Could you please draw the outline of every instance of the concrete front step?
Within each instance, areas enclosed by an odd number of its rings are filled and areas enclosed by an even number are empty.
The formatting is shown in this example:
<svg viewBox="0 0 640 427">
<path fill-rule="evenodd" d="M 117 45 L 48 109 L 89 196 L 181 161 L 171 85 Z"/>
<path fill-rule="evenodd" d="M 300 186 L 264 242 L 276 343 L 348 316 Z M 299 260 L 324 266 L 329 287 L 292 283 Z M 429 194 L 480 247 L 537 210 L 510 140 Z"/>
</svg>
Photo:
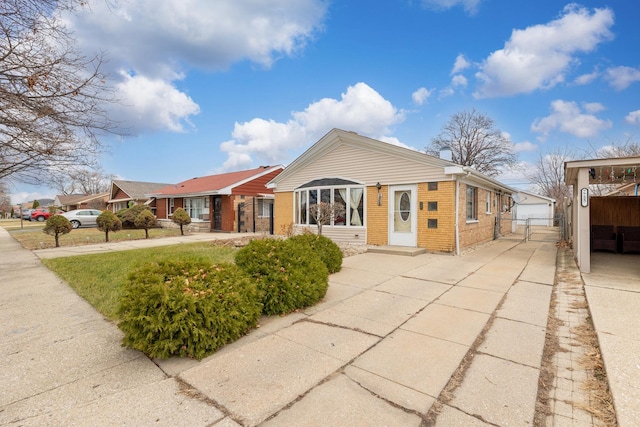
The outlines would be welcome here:
<svg viewBox="0 0 640 427">
<path fill-rule="evenodd" d="M 414 247 L 394 246 L 371 246 L 373 247 L 368 247 L 367 251 L 371 253 L 377 253 L 393 255 L 415 256 L 417 255 L 427 253 L 427 249 L 423 248 Z"/>
</svg>

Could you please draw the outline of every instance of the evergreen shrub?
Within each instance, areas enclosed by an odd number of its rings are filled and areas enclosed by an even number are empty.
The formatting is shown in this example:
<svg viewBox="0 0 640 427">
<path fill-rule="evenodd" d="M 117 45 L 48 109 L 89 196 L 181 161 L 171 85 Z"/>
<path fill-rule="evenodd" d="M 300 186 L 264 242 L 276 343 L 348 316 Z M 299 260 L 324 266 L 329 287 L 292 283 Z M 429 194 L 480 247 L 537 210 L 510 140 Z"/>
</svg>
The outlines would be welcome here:
<svg viewBox="0 0 640 427">
<path fill-rule="evenodd" d="M 142 212 L 147 211 L 151 213 L 151 209 L 145 205 L 134 205 L 127 208 L 121 209 L 116 212 L 116 216 L 121 220 L 123 229 L 133 229 L 138 227 L 135 224 L 135 220 Z"/>
<path fill-rule="evenodd" d="M 246 246 L 237 252 L 235 259 L 236 264 L 255 279 L 262 296 L 263 312 L 268 315 L 285 314 L 295 310 L 313 305 L 322 299 L 326 293 L 328 286 L 328 270 L 317 254 L 313 252 L 309 246 L 296 243 L 290 240 L 264 239 L 253 240 Z"/>
<path fill-rule="evenodd" d="M 181 235 L 185 235 L 184 234 L 183 226 L 191 223 L 191 219 L 188 213 L 182 208 L 176 208 L 172 216 L 172 220 L 174 223 L 179 225 L 181 233 Z"/>
<path fill-rule="evenodd" d="M 340 271 L 342 266 L 343 254 L 338 245 L 329 238 L 322 235 L 317 235 L 313 233 L 306 233 L 294 236 L 290 238 L 293 242 L 309 246 L 313 252 L 319 255 L 320 258 L 327 268 L 330 274 Z"/>
<path fill-rule="evenodd" d="M 105 241 L 109 243 L 109 232 L 115 232 L 122 230 L 122 223 L 120 219 L 111 211 L 105 210 L 96 218 L 96 223 L 99 230 L 105 232 Z"/>
<path fill-rule="evenodd" d="M 59 235 L 70 233 L 73 228 L 70 222 L 67 218 L 60 215 L 52 215 L 47 219 L 43 232 L 50 235 L 53 235 L 55 239 L 55 246 L 59 247 Z"/>
<path fill-rule="evenodd" d="M 261 312 L 260 298 L 255 283 L 236 266 L 229 263 L 214 264 L 204 261 L 180 261 L 168 260 L 144 264 L 132 272 L 124 288 L 119 307 L 120 322 L 118 326 L 125 333 L 123 345 L 142 351 L 152 357 L 165 358 L 172 356 L 192 357 L 199 360 L 228 343 L 235 341 L 256 326 Z"/>
</svg>

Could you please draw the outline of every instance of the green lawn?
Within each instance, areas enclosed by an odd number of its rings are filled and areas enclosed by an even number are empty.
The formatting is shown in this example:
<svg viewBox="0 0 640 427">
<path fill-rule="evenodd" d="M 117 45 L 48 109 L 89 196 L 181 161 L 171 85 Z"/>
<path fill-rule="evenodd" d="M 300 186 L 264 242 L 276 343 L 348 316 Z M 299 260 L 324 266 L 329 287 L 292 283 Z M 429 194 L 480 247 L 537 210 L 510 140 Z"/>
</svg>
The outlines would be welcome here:
<svg viewBox="0 0 640 427">
<path fill-rule="evenodd" d="M 32 250 L 39 249 L 51 248 L 55 247 L 55 241 L 54 237 L 43 232 L 44 223 L 34 223 L 27 221 L 23 222 L 25 226 L 22 230 L 17 219 L 17 226 L 5 225 L 0 222 L 0 226 L 3 226 L 12 236 L 16 240 L 26 249 Z M 74 229 L 69 233 L 61 235 L 59 239 L 61 247 L 83 245 L 101 243 L 105 242 L 105 234 L 96 228 L 81 228 Z M 109 241 L 114 242 L 128 240 L 136 240 L 145 238 L 145 232 L 141 229 L 132 229 L 109 233 Z M 180 229 L 159 228 L 149 229 L 149 238 L 157 238 L 175 236 L 180 236 Z"/>
<path fill-rule="evenodd" d="M 117 310 L 122 290 L 130 271 L 145 262 L 166 259 L 203 259 L 218 263 L 223 262 L 233 262 L 236 249 L 227 247 L 217 246 L 212 242 L 185 244 L 144 249 L 61 258 L 43 259 L 42 262 L 70 285 L 78 294 L 84 298 L 106 317 L 114 321 L 118 321 Z"/>
</svg>

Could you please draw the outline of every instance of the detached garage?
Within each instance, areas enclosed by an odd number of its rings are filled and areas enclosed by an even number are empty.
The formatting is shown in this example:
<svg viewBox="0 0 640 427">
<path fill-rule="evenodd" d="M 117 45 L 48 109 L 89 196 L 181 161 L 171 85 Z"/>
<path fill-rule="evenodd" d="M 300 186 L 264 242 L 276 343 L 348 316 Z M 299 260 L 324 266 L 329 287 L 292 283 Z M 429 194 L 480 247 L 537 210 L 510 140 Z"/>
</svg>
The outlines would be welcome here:
<svg viewBox="0 0 640 427">
<path fill-rule="evenodd" d="M 529 218 L 531 220 L 530 225 L 553 226 L 553 222 L 555 213 L 555 200 L 551 198 L 523 191 L 519 191 L 513 198 L 515 203 L 514 215 L 518 225 L 524 225 Z"/>
</svg>

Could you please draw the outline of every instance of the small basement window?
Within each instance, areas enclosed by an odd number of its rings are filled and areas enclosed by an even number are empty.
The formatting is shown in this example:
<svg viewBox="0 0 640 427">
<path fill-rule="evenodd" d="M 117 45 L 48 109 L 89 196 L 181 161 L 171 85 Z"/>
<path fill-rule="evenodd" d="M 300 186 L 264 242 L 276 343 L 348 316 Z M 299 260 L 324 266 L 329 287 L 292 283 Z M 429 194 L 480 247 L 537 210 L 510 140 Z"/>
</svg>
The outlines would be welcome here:
<svg viewBox="0 0 640 427">
<path fill-rule="evenodd" d="M 437 229 L 438 227 L 438 220 L 436 219 L 428 219 L 427 224 L 428 228 L 431 229 Z"/>
</svg>

